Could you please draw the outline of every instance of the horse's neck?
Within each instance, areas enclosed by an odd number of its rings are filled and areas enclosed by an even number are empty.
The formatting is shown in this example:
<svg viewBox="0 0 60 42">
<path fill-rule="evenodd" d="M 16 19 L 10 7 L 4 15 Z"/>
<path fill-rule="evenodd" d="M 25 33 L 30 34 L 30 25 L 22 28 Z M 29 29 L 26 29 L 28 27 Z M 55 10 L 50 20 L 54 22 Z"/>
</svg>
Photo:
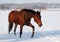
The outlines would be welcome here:
<svg viewBox="0 0 60 42">
<path fill-rule="evenodd" d="M 34 14 L 33 13 L 32 18 L 35 18 L 36 15 Z"/>
</svg>

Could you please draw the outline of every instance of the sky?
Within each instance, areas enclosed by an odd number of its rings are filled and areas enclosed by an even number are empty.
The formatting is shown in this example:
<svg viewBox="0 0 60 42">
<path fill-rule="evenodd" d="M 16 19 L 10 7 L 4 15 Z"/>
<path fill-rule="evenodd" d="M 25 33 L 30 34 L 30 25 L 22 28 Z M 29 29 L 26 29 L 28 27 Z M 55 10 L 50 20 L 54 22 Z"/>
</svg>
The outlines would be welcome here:
<svg viewBox="0 0 60 42">
<path fill-rule="evenodd" d="M 26 3 L 41 3 L 39 2 L 48 3 L 60 3 L 60 0 L 0 0 L 0 3 L 15 3 L 19 4 Z"/>
</svg>

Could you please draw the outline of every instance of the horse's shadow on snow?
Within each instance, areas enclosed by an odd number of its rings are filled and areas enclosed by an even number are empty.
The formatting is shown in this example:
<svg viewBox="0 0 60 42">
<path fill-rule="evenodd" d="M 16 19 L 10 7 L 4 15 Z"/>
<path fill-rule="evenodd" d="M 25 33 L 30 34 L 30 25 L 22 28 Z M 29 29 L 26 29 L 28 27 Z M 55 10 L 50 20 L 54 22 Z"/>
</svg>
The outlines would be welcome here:
<svg viewBox="0 0 60 42">
<path fill-rule="evenodd" d="M 8 42 L 13 42 L 20 41 L 24 41 L 33 39 L 45 37 L 51 35 L 60 35 L 60 30 L 58 31 L 51 31 L 39 32 L 35 32 L 34 36 L 35 37 L 31 38 L 31 32 L 26 33 L 28 32 L 24 32 L 23 31 L 22 36 L 23 37 L 19 38 L 19 32 L 17 32 L 15 36 L 13 33 L 9 34 L 0 34 L 0 40 Z"/>
</svg>

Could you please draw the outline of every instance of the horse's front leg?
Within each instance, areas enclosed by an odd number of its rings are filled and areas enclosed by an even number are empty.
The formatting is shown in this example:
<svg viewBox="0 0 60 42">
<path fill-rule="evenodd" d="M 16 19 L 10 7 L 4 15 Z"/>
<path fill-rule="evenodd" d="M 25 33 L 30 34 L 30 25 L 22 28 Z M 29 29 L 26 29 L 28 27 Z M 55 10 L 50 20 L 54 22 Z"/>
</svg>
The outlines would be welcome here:
<svg viewBox="0 0 60 42">
<path fill-rule="evenodd" d="M 22 34 L 23 25 L 20 25 L 20 39 Z"/>
<path fill-rule="evenodd" d="M 31 39 L 34 35 L 34 27 L 30 22 L 30 25 L 32 28 L 33 29 Z"/>
<path fill-rule="evenodd" d="M 30 23 L 26 25 L 32 27 L 33 31 L 32 32 L 31 39 L 34 35 L 34 26 L 29 22 L 27 23 Z"/>
<path fill-rule="evenodd" d="M 16 32 L 17 24 L 15 24 L 14 33 L 15 36 L 16 34 Z"/>
</svg>

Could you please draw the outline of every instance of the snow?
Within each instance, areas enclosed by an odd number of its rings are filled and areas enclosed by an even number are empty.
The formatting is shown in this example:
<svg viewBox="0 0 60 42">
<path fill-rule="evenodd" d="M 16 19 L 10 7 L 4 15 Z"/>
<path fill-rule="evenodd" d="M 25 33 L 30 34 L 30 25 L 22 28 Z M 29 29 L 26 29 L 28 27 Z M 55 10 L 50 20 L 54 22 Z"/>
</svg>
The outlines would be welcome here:
<svg viewBox="0 0 60 42">
<path fill-rule="evenodd" d="M 13 31 L 12 29 L 11 34 L 8 34 L 8 15 L 11 10 L 1 11 L 0 9 L 0 42 L 60 42 L 60 18 L 59 20 L 60 16 L 60 11 L 52 11 L 42 10 L 41 13 L 42 19 L 41 17 L 43 26 L 41 27 L 37 27 L 39 26 L 35 23 L 33 18 L 32 17 L 31 22 L 35 27 L 35 33 L 33 38 L 31 38 L 31 36 L 32 28 L 28 26 L 24 26 L 23 29 L 22 37 L 20 39 L 19 36 L 19 28 L 20 28 L 18 24 L 17 30 L 17 34 L 15 35 L 14 36 Z"/>
</svg>

